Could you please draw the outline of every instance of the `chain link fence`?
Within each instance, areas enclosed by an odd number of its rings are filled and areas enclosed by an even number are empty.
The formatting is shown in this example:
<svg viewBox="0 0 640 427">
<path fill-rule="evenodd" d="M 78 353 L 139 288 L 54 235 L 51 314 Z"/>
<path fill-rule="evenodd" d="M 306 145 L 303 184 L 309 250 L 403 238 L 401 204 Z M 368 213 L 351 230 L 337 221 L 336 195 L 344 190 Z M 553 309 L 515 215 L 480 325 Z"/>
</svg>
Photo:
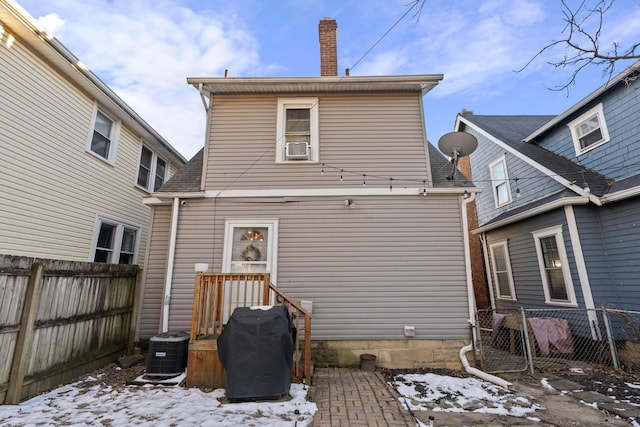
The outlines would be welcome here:
<svg viewBox="0 0 640 427">
<path fill-rule="evenodd" d="M 481 368 L 487 372 L 498 373 L 523 371 L 538 372 L 576 368 L 584 368 L 595 365 L 607 366 L 616 369 L 640 369 L 640 312 L 610 309 L 605 308 L 592 310 L 566 308 L 568 309 L 524 309 L 508 311 L 492 310 L 482 310 L 477 312 L 476 321 L 476 348 Z"/>
</svg>

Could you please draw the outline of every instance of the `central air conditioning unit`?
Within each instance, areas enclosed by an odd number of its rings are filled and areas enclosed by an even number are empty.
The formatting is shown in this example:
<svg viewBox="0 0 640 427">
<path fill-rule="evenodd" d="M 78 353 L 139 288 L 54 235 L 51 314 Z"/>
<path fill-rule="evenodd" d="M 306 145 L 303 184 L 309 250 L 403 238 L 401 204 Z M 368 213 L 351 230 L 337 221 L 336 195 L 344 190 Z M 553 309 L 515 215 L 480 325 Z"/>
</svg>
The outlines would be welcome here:
<svg viewBox="0 0 640 427">
<path fill-rule="evenodd" d="M 309 147 L 307 142 L 290 142 L 285 144 L 285 160 L 309 160 Z"/>
<path fill-rule="evenodd" d="M 164 376 L 169 377 L 179 375 L 184 372 L 187 365 L 188 351 L 188 346 L 190 337 L 189 333 L 181 330 L 176 332 L 166 332 L 150 338 L 146 371 L 145 375 L 154 376 Z"/>
</svg>

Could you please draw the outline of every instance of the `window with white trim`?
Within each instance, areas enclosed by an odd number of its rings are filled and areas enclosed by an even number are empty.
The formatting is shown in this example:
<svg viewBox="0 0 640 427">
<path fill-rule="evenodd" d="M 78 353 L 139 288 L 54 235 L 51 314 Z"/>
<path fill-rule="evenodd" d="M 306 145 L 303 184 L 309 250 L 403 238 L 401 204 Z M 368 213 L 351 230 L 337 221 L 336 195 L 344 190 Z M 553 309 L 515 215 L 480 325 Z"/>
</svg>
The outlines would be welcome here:
<svg viewBox="0 0 640 427">
<path fill-rule="evenodd" d="M 491 173 L 492 190 L 496 207 L 502 206 L 511 202 L 511 196 L 505 157 L 503 156 L 488 165 Z"/>
<path fill-rule="evenodd" d="M 609 136 L 604 115 L 602 103 L 594 107 L 571 122 L 567 125 L 570 129 L 576 153 L 577 156 L 609 141 Z"/>
<path fill-rule="evenodd" d="M 151 150 L 142 144 L 141 149 L 137 182 L 137 186 L 149 192 L 157 191 L 166 180 L 167 169 L 167 162 L 160 158 Z"/>
<path fill-rule="evenodd" d="M 576 299 L 569 268 L 568 259 L 564 243 L 562 232 L 562 226 L 556 226 L 540 230 L 532 233 L 535 243 L 541 278 L 543 286 L 546 303 L 551 304 L 576 306 Z"/>
<path fill-rule="evenodd" d="M 96 262 L 119 264 L 132 264 L 136 262 L 140 233 L 140 227 L 136 225 L 126 223 L 106 217 L 99 216 L 97 220 L 95 234 L 91 254 L 91 261 Z"/>
<path fill-rule="evenodd" d="M 516 300 L 514 285 L 511 268 L 508 249 L 507 240 L 491 243 L 489 247 L 491 256 L 493 280 L 495 284 L 496 292 L 498 298 L 503 299 Z"/>
<path fill-rule="evenodd" d="M 311 162 L 319 162 L 318 98 L 279 98 L 278 103 L 276 133 L 276 163 Z"/>
<path fill-rule="evenodd" d="M 223 271 L 234 273 L 255 273 L 270 272 L 272 281 L 275 281 L 275 272 L 277 244 L 278 220 L 259 221 L 241 220 L 228 220 L 225 225 L 225 239 L 223 259 Z"/>
<path fill-rule="evenodd" d="M 115 163 L 116 152 L 120 130 L 120 122 L 114 119 L 105 112 L 99 109 L 96 103 L 94 106 L 91 124 L 91 130 L 89 135 L 86 149 L 95 156 L 111 164 Z"/>
</svg>

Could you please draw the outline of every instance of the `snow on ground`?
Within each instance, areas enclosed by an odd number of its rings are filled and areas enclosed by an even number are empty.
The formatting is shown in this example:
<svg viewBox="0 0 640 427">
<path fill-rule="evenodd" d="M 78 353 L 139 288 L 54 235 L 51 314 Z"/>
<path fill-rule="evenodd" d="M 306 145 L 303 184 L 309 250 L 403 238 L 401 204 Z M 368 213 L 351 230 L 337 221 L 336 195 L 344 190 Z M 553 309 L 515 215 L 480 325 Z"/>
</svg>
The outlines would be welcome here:
<svg viewBox="0 0 640 427">
<path fill-rule="evenodd" d="M 172 426 L 304 426 L 309 425 L 318 407 L 306 399 L 307 388 L 300 384 L 292 384 L 290 391 L 291 399 L 286 401 L 235 403 L 221 403 L 219 399 L 224 399 L 224 388 L 206 393 L 194 388 L 189 389 L 178 386 L 171 387 L 156 385 L 130 386 L 118 389 L 102 385 L 93 376 L 84 380 L 60 387 L 48 393 L 32 398 L 18 405 L 0 405 L 0 426 L 53 426 L 66 425 L 76 427 L 102 425 L 125 426 L 131 425 L 155 427 Z"/>
<path fill-rule="evenodd" d="M 449 412 L 472 412 L 523 417 L 539 409 L 544 409 L 528 397 L 517 396 L 505 389 L 483 380 L 475 378 L 459 378 L 427 373 L 425 374 L 402 374 L 396 375 L 391 383 L 401 395 L 400 401 L 403 406 L 408 407 L 413 411 L 422 410 Z"/>
</svg>

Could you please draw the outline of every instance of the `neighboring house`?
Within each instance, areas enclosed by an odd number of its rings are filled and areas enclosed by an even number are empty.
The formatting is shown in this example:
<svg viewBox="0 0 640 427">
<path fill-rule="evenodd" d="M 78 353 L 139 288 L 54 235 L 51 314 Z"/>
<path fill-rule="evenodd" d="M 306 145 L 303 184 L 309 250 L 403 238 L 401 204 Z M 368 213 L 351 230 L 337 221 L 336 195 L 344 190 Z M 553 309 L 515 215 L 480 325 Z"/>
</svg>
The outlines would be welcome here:
<svg viewBox="0 0 640 427">
<path fill-rule="evenodd" d="M 565 112 L 556 116 L 492 116 L 461 114 L 457 117 L 456 130 L 473 134 L 479 141 L 478 149 L 470 156 L 472 181 L 484 191 L 476 198 L 478 226 L 473 232 L 483 241 L 485 262 L 493 307 L 500 309 L 533 308 L 537 309 L 594 308 L 607 307 L 634 310 L 640 309 L 640 163 L 640 86 L 638 62 L 589 95 Z M 596 320 L 592 310 L 590 318 Z"/>
<path fill-rule="evenodd" d="M 146 202 L 153 206 L 151 237 L 143 282 L 143 304 L 138 331 L 141 341 L 166 330 L 190 330 L 196 263 L 207 263 L 212 272 L 270 272 L 272 283 L 295 300 L 313 307 L 314 358 L 327 363 L 354 364 L 361 353 L 373 353 L 384 366 L 460 366 L 459 349 L 471 339 L 469 320 L 474 314 L 473 292 L 467 271 L 466 212 L 464 206 L 477 189 L 460 187 L 446 179 L 453 167 L 426 139 L 422 102 L 423 95 L 439 83 L 441 75 L 362 77 L 336 75 L 335 20 L 324 19 L 320 25 L 321 51 L 321 77 L 246 78 L 192 78 L 187 81 L 199 90 L 208 111 L 205 148 Z"/>
<path fill-rule="evenodd" d="M 179 168 L 184 165 L 185 159 L 110 89 L 82 64 L 57 40 L 49 34 L 13 0 L 0 0 L 0 254 L 57 259 L 122 263 L 142 263 L 147 244 L 150 209 L 141 200 L 157 189 Z"/>
</svg>

